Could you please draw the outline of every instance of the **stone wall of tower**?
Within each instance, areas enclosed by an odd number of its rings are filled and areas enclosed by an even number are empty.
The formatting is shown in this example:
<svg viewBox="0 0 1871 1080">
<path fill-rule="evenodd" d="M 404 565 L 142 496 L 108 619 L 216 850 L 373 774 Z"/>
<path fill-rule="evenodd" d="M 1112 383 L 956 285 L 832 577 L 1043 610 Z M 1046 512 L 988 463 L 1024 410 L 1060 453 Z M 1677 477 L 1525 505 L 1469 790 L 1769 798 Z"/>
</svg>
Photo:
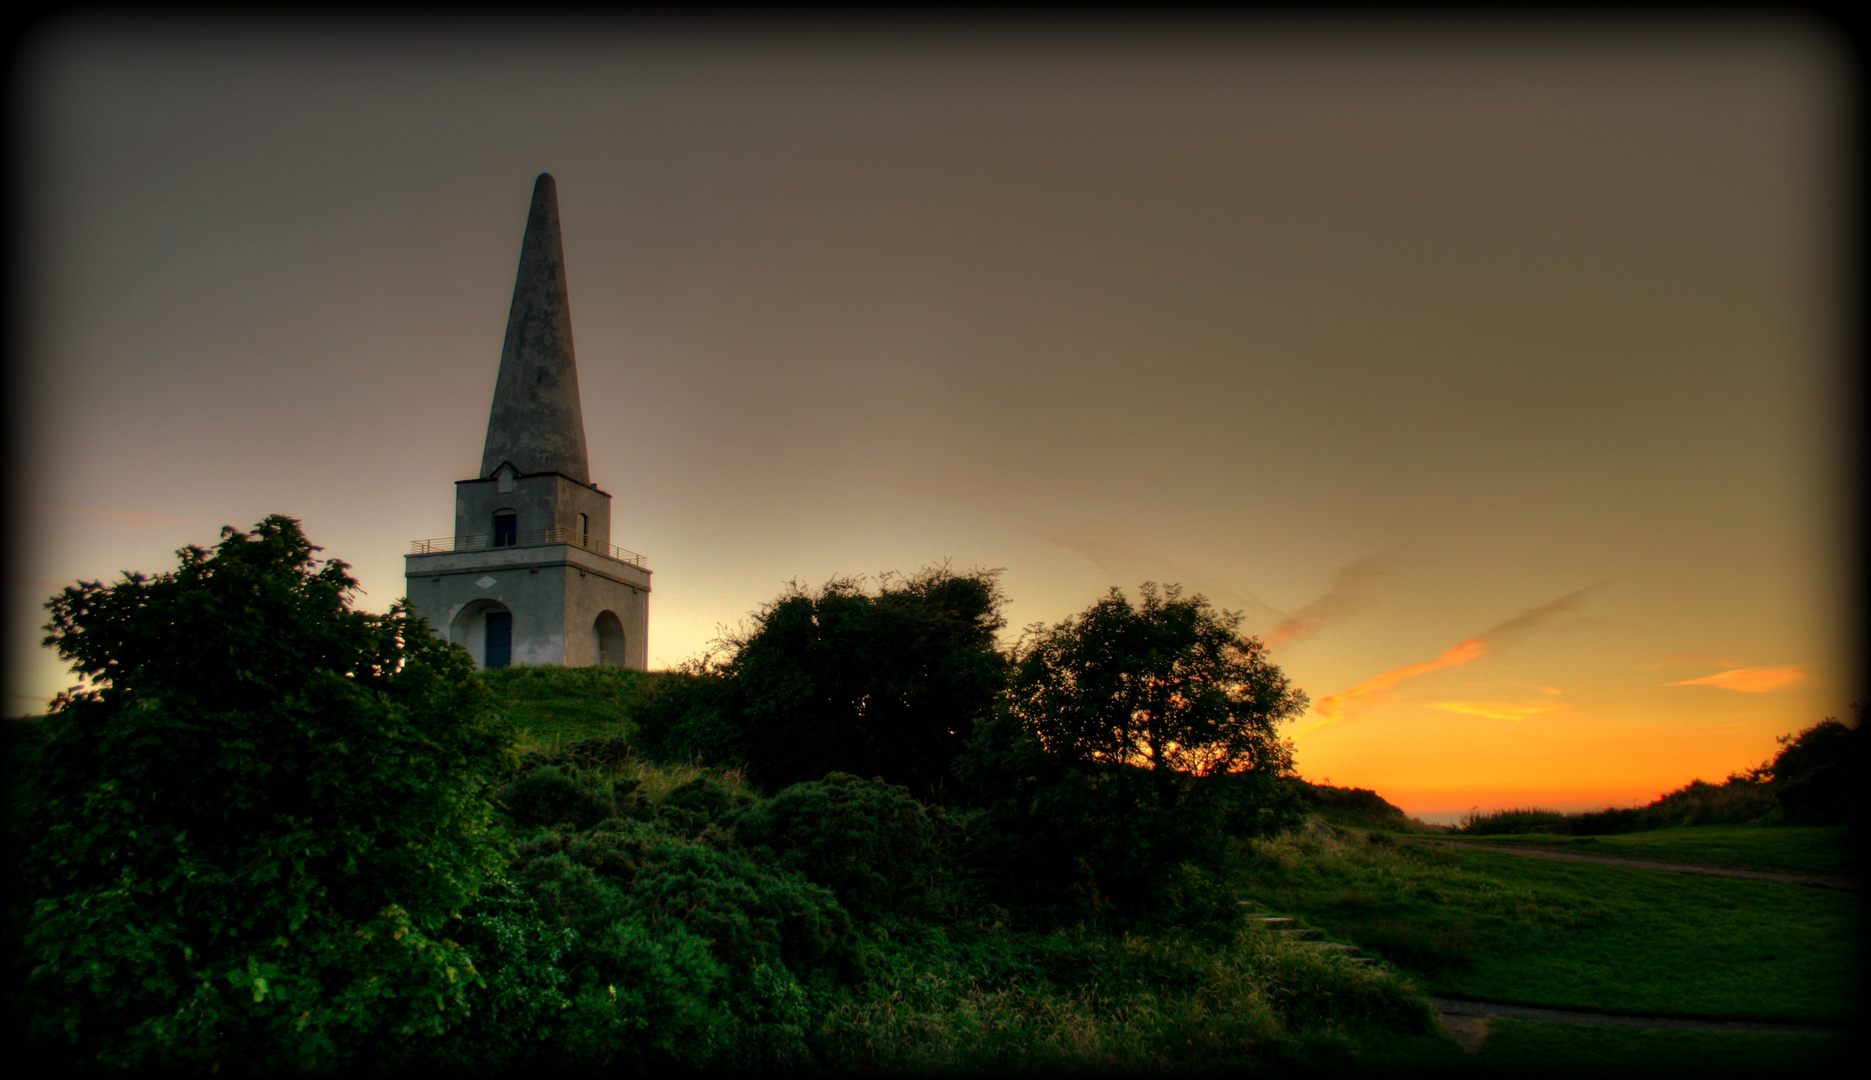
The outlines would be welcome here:
<svg viewBox="0 0 1871 1080">
<path fill-rule="evenodd" d="M 488 611 L 507 611 L 513 615 L 513 665 L 557 664 L 584 666 L 599 663 L 596 622 L 607 610 L 618 618 L 624 638 L 622 666 L 646 670 L 650 572 L 566 544 L 410 556 L 405 589 L 416 613 L 429 620 L 433 632 L 467 648 L 478 665 L 485 665 L 484 618 Z"/>
<path fill-rule="evenodd" d="M 610 515 L 612 496 L 591 485 L 580 484 L 558 473 L 517 476 L 508 484 L 496 477 L 457 481 L 455 531 L 457 537 L 483 536 L 492 534 L 494 513 L 503 510 L 516 511 L 518 532 L 527 533 L 551 529 L 579 531 L 579 513 L 587 514 L 592 542 L 600 548 L 611 543 Z"/>
</svg>

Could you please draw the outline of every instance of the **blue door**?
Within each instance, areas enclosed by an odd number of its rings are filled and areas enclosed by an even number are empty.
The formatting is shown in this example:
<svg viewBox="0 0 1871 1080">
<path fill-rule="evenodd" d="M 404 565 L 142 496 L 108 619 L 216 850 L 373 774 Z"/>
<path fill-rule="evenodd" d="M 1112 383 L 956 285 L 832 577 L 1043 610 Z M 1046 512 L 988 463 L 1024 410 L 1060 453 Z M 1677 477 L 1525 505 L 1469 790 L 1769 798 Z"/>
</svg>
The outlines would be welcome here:
<svg viewBox="0 0 1871 1080">
<path fill-rule="evenodd" d="M 512 613 L 503 611 L 487 613 L 485 630 L 485 660 L 483 667 L 487 669 L 500 669 L 511 665 Z"/>
</svg>

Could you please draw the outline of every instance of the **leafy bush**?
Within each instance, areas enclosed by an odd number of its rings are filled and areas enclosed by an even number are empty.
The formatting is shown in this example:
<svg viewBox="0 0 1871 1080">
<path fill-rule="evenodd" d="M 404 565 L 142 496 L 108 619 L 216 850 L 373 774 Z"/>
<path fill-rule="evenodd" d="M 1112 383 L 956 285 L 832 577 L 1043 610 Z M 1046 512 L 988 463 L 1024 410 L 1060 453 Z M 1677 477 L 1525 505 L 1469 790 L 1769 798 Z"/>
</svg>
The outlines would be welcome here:
<svg viewBox="0 0 1871 1080">
<path fill-rule="evenodd" d="M 1400 809 L 1369 789 L 1338 787 L 1294 779 L 1299 799 L 1333 825 L 1400 831 L 1423 828 L 1420 823 L 1415 823 Z"/>
<path fill-rule="evenodd" d="M 1679 825 L 1745 824 L 1777 817 L 1778 799 L 1770 786 L 1754 775 L 1736 774 L 1720 785 L 1697 780 L 1663 796 L 1652 804 L 1636 809 L 1634 820 L 1636 828 L 1650 829 Z M 1627 831 L 1632 828 L 1633 819 L 1615 810 L 1579 814 L 1573 830 L 1582 835 Z"/>
<path fill-rule="evenodd" d="M 872 920 L 890 914 L 923 914 L 928 911 L 931 887 L 942 871 L 938 829 L 927 810 L 902 787 L 835 772 L 820 780 L 789 786 L 738 818 L 735 838 L 782 866 L 832 890 L 846 910 L 859 919 Z"/>
<path fill-rule="evenodd" d="M 1570 813 L 1546 809 L 1512 809 L 1487 813 L 1473 812 L 1464 816 L 1458 830 L 1469 835 L 1492 835 L 1534 833 L 1569 835 L 1603 835 L 1681 826 L 1752 823 L 1777 818 L 1778 804 L 1773 788 L 1759 777 L 1758 771 L 1736 775 L 1717 786 L 1697 779 L 1645 806 Z"/>
<path fill-rule="evenodd" d="M 1239 615 L 1216 611 L 1200 596 L 1183 600 L 1177 588 L 1145 585 L 1135 606 L 1116 588 L 1080 615 L 1052 627 L 1030 627 L 1014 655 L 1012 683 L 1005 710 L 981 725 L 956 771 L 986 808 L 971 831 L 970 858 L 1003 901 L 1019 904 L 1057 904 L 1077 895 L 1137 912 L 1149 908 L 1165 874 L 1186 859 L 1212 861 L 1226 854 L 1229 836 L 1271 835 L 1290 825 L 1300 808 L 1290 779 L 1291 747 L 1277 736 L 1277 723 L 1303 712 L 1306 700 L 1268 660 L 1259 640 L 1238 634 Z"/>
<path fill-rule="evenodd" d="M 491 878 L 453 935 L 471 954 L 485 988 L 466 1022 L 454 1029 L 437 1047 L 394 1064 L 438 1066 L 472 1074 L 504 1071 L 522 1065 L 594 1065 L 609 1059 L 614 1045 L 626 1038 L 631 1017 L 616 1005 L 605 987 L 576 987 L 569 970 L 579 943 L 577 932 L 542 918 L 535 900 L 505 877 Z"/>
<path fill-rule="evenodd" d="M 665 826 L 680 835 L 691 837 L 705 837 L 718 830 L 731 828 L 734 815 L 750 801 L 747 797 L 730 791 L 713 777 L 704 775 L 682 783 L 668 792 L 656 807 L 656 816 Z"/>
<path fill-rule="evenodd" d="M 1484 813 L 1473 810 L 1461 819 L 1458 831 L 1471 835 L 1509 834 L 1541 831 L 1558 833 L 1566 831 L 1569 816 L 1561 811 L 1537 808 L 1516 808 Z"/>
<path fill-rule="evenodd" d="M 48 641 L 88 683 L 56 700 L 35 758 L 22 889 L 32 901 L 23 948 L 32 968 L 22 1006 L 29 1032 L 97 1065 L 147 1067 L 211 1061 L 257 1068 L 338 1066 L 372 1049 L 442 1033 L 465 1017 L 477 972 L 465 950 L 446 937 L 454 914 L 505 859 L 488 797 L 511 738 L 488 707 L 467 656 L 398 607 L 382 617 L 350 609 L 355 582 L 337 560 L 318 562 L 295 520 L 273 515 L 248 534 L 225 528 L 216 549 L 184 548 L 177 571 L 69 587 L 51 601 Z"/>
<path fill-rule="evenodd" d="M 690 662 L 646 690 L 636 709 L 635 721 L 638 740 L 652 757 L 665 762 L 688 762 L 732 765 L 745 763 L 750 755 L 744 726 L 739 721 L 734 688 L 724 667 L 715 663 L 711 655 Z"/>
<path fill-rule="evenodd" d="M 1789 820 L 1801 823 L 1864 825 L 1867 769 L 1866 741 L 1863 703 L 1854 703 L 1854 722 L 1848 725 L 1831 718 L 1801 732 L 1781 739 L 1782 748 L 1765 770 L 1771 774 L 1771 784 Z"/>
<path fill-rule="evenodd" d="M 1002 687 L 1005 661 L 994 645 L 1002 599 L 995 570 L 955 573 L 940 566 L 911 575 L 886 575 L 874 593 L 852 578 L 835 579 L 814 593 L 793 582 L 786 593 L 757 613 L 751 630 L 727 640 L 732 657 L 718 668 L 697 664 L 686 683 L 644 709 L 644 737 L 665 760 L 745 761 L 757 781 L 770 790 L 840 771 L 885 778 L 934 799 L 949 781 L 951 762 L 966 744 L 975 723 L 989 714 Z"/>
<path fill-rule="evenodd" d="M 859 973 L 861 964 L 849 917 L 828 891 L 790 872 L 762 867 L 744 851 L 711 847 L 670 833 L 657 821 L 613 819 L 592 830 L 540 829 L 521 841 L 508 888 L 468 914 L 469 934 L 492 986 L 522 998 L 504 1007 L 549 1020 L 541 1047 L 482 1047 L 509 1065 L 533 1056 L 558 1064 L 595 1064 L 620 1055 L 644 1068 L 668 1066 L 752 1067 L 805 1061 L 806 1000 Z"/>
<path fill-rule="evenodd" d="M 626 738 L 619 736 L 597 736 L 576 741 L 552 750 L 537 749 L 528 751 L 520 757 L 518 771 L 525 773 L 544 765 L 562 766 L 585 770 L 609 770 L 627 763 L 635 757 L 635 752 Z"/>
<path fill-rule="evenodd" d="M 673 788 L 661 801 L 661 809 L 681 811 L 711 823 L 719 821 L 736 807 L 740 801 L 713 777 L 701 776 Z"/>
<path fill-rule="evenodd" d="M 587 829 L 616 814 L 618 808 L 611 785 L 590 774 L 564 770 L 554 766 L 544 766 L 519 777 L 501 791 L 500 801 L 518 827 L 522 829 L 568 823 L 579 829 Z"/>
</svg>

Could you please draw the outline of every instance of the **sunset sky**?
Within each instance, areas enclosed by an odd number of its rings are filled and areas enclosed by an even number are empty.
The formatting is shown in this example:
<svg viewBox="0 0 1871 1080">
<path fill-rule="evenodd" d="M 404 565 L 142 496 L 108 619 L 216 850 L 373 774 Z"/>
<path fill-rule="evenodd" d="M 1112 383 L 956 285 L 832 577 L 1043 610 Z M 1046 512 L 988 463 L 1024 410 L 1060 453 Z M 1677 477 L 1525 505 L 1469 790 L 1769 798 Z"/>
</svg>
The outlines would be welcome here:
<svg viewBox="0 0 1871 1080">
<path fill-rule="evenodd" d="M 1373 788 L 1410 811 L 1444 820 L 1471 807 L 1624 805 L 1763 762 L 1781 735 L 1847 711 L 1856 696 L 1855 522 L 1845 498 L 1855 383 L 1847 360 L 1847 65 L 1842 45 L 1797 22 L 726 25 L 134 22 L 95 15 L 45 23 L 16 53 L 14 474 L 7 617 L 9 713 L 34 712 L 72 679 L 39 641 L 44 599 L 65 582 L 173 567 L 175 549 L 281 511 L 351 565 L 377 611 L 401 595 L 407 543 L 452 529 L 454 482 L 477 472 L 529 195 L 538 172 L 556 176 L 593 480 L 615 496 L 613 536 L 652 567 L 651 666 L 678 664 L 794 579 L 954 565 L 1004 568 L 1010 628 L 1067 617 L 1113 586 L 1172 581 L 1239 612 L 1314 705 L 1288 728 L 1306 778 Z"/>
</svg>

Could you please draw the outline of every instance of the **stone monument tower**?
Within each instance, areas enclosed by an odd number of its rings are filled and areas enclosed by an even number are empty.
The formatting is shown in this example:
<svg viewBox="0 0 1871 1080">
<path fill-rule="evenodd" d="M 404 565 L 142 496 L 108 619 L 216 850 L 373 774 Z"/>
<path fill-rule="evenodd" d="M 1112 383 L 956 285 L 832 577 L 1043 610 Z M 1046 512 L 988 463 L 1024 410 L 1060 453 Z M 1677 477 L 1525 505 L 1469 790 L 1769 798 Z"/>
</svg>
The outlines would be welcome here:
<svg viewBox="0 0 1871 1080">
<path fill-rule="evenodd" d="M 542 173 L 533 190 L 479 475 L 457 483 L 454 536 L 415 542 L 406 558 L 407 596 L 436 632 L 467 648 L 482 668 L 545 664 L 647 666 L 648 599 L 651 575 L 641 556 L 610 544 L 611 496 L 591 483 L 571 332 L 555 180 Z"/>
</svg>

